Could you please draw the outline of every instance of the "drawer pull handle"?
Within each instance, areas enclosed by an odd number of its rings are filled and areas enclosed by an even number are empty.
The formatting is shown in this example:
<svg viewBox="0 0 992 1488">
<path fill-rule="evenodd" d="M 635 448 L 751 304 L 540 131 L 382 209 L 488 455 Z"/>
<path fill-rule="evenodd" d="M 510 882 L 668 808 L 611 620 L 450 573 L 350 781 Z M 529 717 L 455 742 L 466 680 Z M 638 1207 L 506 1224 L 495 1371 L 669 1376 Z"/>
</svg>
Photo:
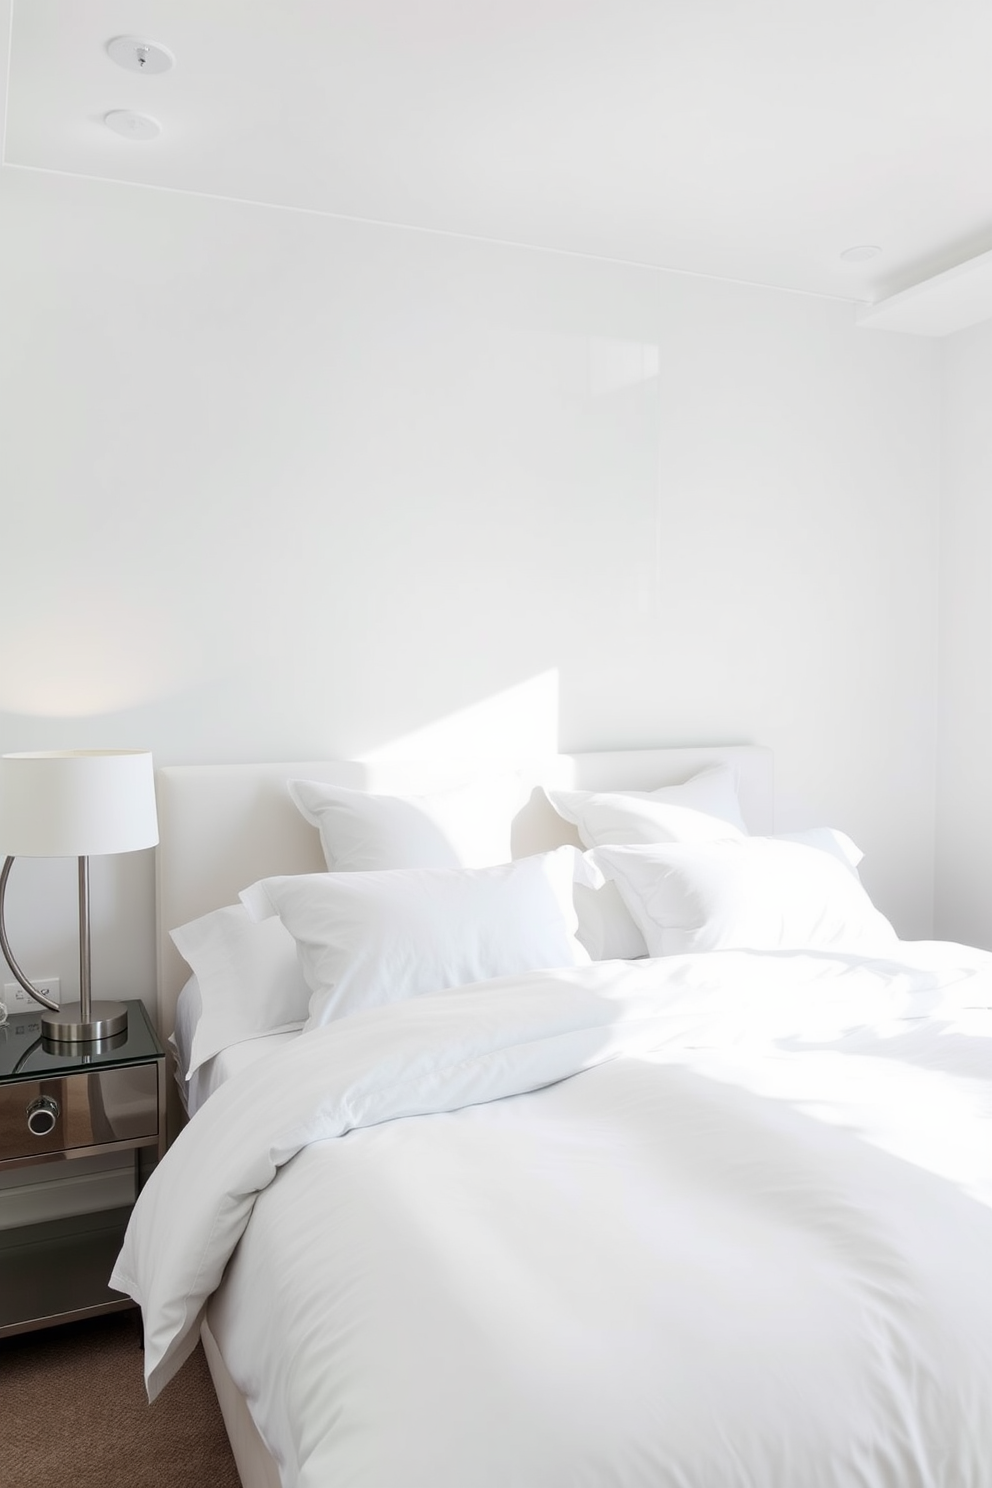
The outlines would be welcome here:
<svg viewBox="0 0 992 1488">
<path fill-rule="evenodd" d="M 47 1136 L 53 1131 L 56 1125 L 60 1110 L 58 1102 L 49 1096 L 41 1095 L 34 1099 L 27 1107 L 27 1122 L 30 1132 L 36 1136 Z"/>
</svg>

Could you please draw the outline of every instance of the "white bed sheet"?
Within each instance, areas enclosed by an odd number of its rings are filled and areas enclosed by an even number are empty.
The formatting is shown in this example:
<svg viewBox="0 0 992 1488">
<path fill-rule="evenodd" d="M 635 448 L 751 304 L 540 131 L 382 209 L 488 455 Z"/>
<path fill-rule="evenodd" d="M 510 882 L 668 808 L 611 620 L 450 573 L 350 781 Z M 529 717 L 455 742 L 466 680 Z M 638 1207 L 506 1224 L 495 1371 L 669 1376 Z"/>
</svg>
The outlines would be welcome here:
<svg viewBox="0 0 992 1488">
<path fill-rule="evenodd" d="M 299 1037 L 299 1032 L 292 1031 L 266 1035 L 232 1044 L 196 1068 L 190 1077 L 186 1078 L 194 1030 L 200 1007 L 200 993 L 196 977 L 189 977 L 177 1001 L 175 1029 L 169 1041 L 176 1055 L 176 1081 L 184 1108 L 190 1118 L 198 1111 L 207 1099 L 229 1079 L 252 1066 L 268 1059 L 283 1045 Z"/>
<path fill-rule="evenodd" d="M 992 1480 L 992 1288 L 989 1014 L 992 957 L 958 947 L 902 946 L 898 963 L 822 954 L 724 952 L 507 979 L 370 1012 L 303 1036 L 264 1066 L 230 1080 L 180 1137 L 140 1197 L 113 1283 L 143 1304 L 149 1389 L 155 1393 L 195 1343 L 199 1320 L 215 1286 L 210 1324 L 288 1488 L 377 1488 L 400 1481 L 409 1488 L 685 1488 L 988 1488 Z"/>
</svg>

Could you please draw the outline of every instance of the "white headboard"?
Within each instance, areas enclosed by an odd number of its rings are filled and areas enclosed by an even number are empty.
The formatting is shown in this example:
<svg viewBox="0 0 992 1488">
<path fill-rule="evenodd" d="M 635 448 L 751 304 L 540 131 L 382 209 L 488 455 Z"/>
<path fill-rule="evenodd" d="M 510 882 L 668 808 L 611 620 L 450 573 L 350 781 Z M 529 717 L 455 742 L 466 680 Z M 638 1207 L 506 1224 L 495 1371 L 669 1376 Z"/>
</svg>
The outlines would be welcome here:
<svg viewBox="0 0 992 1488">
<path fill-rule="evenodd" d="M 478 762 L 415 762 L 398 763 L 317 762 L 163 767 L 156 775 L 160 838 L 156 859 L 158 995 L 159 1023 L 164 1037 L 172 1032 L 177 996 L 190 972 L 169 938 L 170 929 L 236 900 L 240 890 L 263 876 L 324 870 L 317 831 L 302 818 L 285 789 L 288 779 L 309 778 L 382 793 L 418 794 L 456 786 L 488 772 Z M 582 789 L 650 789 L 681 782 L 704 766 L 727 761 L 738 765 L 741 811 L 751 833 L 773 831 L 773 770 L 771 750 L 755 746 L 728 746 L 559 755 L 508 764 L 533 794 L 512 826 L 515 857 L 579 840 L 536 789 L 542 785 Z"/>
</svg>

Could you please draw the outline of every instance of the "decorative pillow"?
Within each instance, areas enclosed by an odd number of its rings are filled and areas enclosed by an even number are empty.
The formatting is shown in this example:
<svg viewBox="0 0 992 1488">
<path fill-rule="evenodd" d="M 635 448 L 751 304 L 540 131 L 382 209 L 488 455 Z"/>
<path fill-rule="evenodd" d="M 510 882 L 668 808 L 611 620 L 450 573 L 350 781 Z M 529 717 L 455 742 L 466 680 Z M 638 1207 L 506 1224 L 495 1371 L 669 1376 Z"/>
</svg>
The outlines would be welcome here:
<svg viewBox="0 0 992 1488">
<path fill-rule="evenodd" d="M 296 941 L 305 978 L 312 991 L 307 1028 L 319 1026 L 363 1008 L 403 1000 L 432 991 L 516 973 L 588 963 L 590 958 L 575 936 L 577 922 L 572 900 L 573 880 L 600 883 L 600 875 L 576 848 L 566 847 L 483 870 L 401 870 L 274 877 L 255 883 L 240 896 L 251 914 L 259 918 L 276 913 Z"/>
<path fill-rule="evenodd" d="M 577 827 L 582 844 L 590 848 L 604 845 L 664 842 L 690 842 L 747 836 L 747 829 L 741 816 L 737 793 L 738 770 L 733 765 L 717 765 L 699 773 L 680 785 L 663 787 L 652 792 L 626 791 L 605 793 L 546 789 L 546 795 L 558 813 Z"/>
<path fill-rule="evenodd" d="M 435 794 L 408 797 L 376 794 L 308 780 L 290 781 L 289 794 L 305 818 L 319 830 L 325 860 L 330 871 L 369 871 L 403 869 L 483 868 L 511 860 L 511 821 L 523 802 L 522 784 L 516 776 L 507 775 Z"/>
<path fill-rule="evenodd" d="M 874 907 L 854 872 L 830 853 L 799 843 L 758 837 L 718 842 L 600 847 L 592 855 L 595 861 L 616 883 L 653 956 L 731 948 L 769 949 L 788 948 L 864 949 L 876 945 L 889 947 L 896 938 L 891 925 Z"/>
<path fill-rule="evenodd" d="M 271 1033 L 301 1028 L 308 1013 L 310 992 L 301 973 L 295 940 L 277 919 L 256 923 L 241 904 L 222 908 L 169 932 L 173 941 L 197 979 L 202 1009 L 191 1038 L 187 1079 L 197 1067 L 229 1045 Z"/>
</svg>

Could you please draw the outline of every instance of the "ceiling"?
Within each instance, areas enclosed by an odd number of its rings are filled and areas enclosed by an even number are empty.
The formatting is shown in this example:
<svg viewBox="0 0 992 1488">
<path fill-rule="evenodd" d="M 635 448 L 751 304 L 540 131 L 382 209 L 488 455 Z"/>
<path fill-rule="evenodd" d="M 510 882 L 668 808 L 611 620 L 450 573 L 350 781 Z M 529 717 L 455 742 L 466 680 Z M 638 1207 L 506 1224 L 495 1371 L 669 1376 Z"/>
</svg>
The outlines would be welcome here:
<svg viewBox="0 0 992 1488">
<path fill-rule="evenodd" d="M 465 234 L 872 303 L 992 250 L 992 3 L 988 0 L 511 0 L 8 0 L 12 15 L 2 164 Z M 175 67 L 157 76 L 126 71 L 109 59 L 105 43 L 119 34 L 153 40 L 175 53 Z M 162 132 L 148 143 L 118 137 L 102 121 L 111 108 L 152 115 Z M 841 252 L 864 243 L 882 248 L 869 262 L 848 263 Z"/>
</svg>

